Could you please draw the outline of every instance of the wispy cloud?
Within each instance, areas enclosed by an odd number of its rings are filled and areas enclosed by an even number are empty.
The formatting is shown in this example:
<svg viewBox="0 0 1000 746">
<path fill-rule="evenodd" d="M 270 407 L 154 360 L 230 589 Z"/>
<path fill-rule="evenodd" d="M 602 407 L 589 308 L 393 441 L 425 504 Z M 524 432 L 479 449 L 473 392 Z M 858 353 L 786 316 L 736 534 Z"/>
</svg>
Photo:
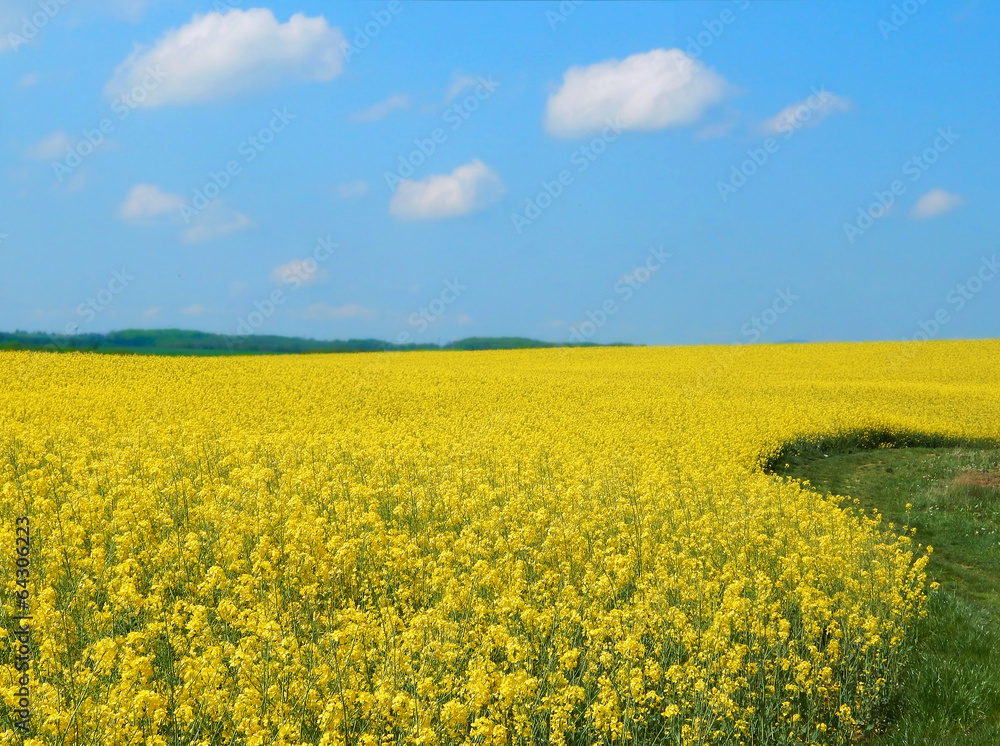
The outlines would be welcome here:
<svg viewBox="0 0 1000 746">
<path fill-rule="evenodd" d="M 351 121 L 359 123 L 364 123 L 378 121 L 384 119 L 395 111 L 404 110 L 409 109 L 411 102 L 409 95 L 403 94 L 395 94 L 361 111 L 354 113 L 351 117 Z"/>
<path fill-rule="evenodd" d="M 772 117 L 766 120 L 760 127 L 761 133 L 767 135 L 785 134 L 802 127 L 815 127 L 834 113 L 850 111 L 853 106 L 849 98 L 820 89 L 807 98 L 789 105 Z"/>
<path fill-rule="evenodd" d="M 137 226 L 182 225 L 181 213 L 187 202 L 181 195 L 170 193 L 153 184 L 137 184 L 131 188 L 117 213 L 123 221 Z M 198 243 L 224 237 L 252 227 L 254 223 L 244 214 L 230 207 L 221 199 L 216 199 L 192 217 L 180 234 L 180 240 L 185 243 Z"/>
<path fill-rule="evenodd" d="M 193 221 L 191 225 L 181 233 L 181 240 L 186 243 L 199 243 L 225 237 L 254 227 L 254 223 L 244 214 L 228 206 L 221 200 L 217 200 L 209 204 Z"/>
<path fill-rule="evenodd" d="M 66 149 L 73 143 L 65 131 L 59 130 L 43 138 L 26 149 L 24 153 L 28 158 L 45 161 L 50 161 L 60 157 L 65 154 Z"/>
</svg>

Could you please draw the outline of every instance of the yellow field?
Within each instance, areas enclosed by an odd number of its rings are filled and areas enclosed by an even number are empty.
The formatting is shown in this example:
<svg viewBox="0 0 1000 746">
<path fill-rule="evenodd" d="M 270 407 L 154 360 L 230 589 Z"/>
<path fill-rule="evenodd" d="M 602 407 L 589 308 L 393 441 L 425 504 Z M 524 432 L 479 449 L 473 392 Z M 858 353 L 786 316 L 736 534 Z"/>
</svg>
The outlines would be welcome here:
<svg viewBox="0 0 1000 746">
<path fill-rule="evenodd" d="M 375 744 L 838 743 L 853 737 L 900 668 L 909 625 L 924 611 L 926 549 L 901 526 L 887 532 L 849 506 L 761 473 L 762 460 L 796 437 L 878 429 L 1000 439 L 1000 342 L 382 354 L 251 358 L 172 358 L 0 353 L 0 544 L 3 554 L 0 744 L 22 743 L 15 722 L 19 687 L 15 559 L 16 518 L 30 518 L 30 744 Z"/>
</svg>

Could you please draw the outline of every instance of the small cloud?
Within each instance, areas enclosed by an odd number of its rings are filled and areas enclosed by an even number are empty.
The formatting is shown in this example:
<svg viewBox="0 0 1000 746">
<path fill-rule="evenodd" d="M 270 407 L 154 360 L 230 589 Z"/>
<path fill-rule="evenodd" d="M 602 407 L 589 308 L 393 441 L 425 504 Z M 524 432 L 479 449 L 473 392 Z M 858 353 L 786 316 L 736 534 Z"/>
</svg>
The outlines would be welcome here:
<svg viewBox="0 0 1000 746">
<path fill-rule="evenodd" d="M 68 135 L 64 131 L 59 130 L 43 138 L 26 149 L 24 153 L 27 157 L 35 160 L 48 161 L 54 160 L 62 156 L 71 145 L 71 141 Z"/>
<path fill-rule="evenodd" d="M 341 199 L 348 199 L 365 195 L 369 189 L 369 184 L 363 180 L 348 181 L 334 185 L 334 191 L 337 197 Z"/>
<path fill-rule="evenodd" d="M 152 318 L 160 314 L 162 310 L 162 306 L 154 306 L 145 310 L 142 314 L 142 318 Z"/>
<path fill-rule="evenodd" d="M 465 89 L 479 84 L 479 80 L 473 76 L 461 74 L 454 72 L 452 82 L 449 87 L 445 97 L 445 104 L 449 103 L 461 93 Z"/>
<path fill-rule="evenodd" d="M 403 94 L 395 94 L 380 102 L 368 108 L 351 115 L 351 121 L 359 123 L 379 121 L 385 118 L 395 111 L 408 109 L 411 105 L 410 96 Z"/>
<path fill-rule="evenodd" d="M 34 86 L 39 82 L 40 78 L 38 74 L 33 72 L 23 75 L 18 81 L 17 86 L 22 89 L 30 88 Z"/>
<path fill-rule="evenodd" d="M 804 126 L 815 127 L 827 118 L 833 113 L 850 111 L 853 106 L 850 99 L 827 91 L 821 88 L 805 99 L 787 106 L 774 116 L 764 122 L 760 127 L 761 133 L 767 135 L 785 134 Z"/>
<path fill-rule="evenodd" d="M 460 325 L 467 325 L 472 324 L 474 320 L 470 315 L 465 313 L 460 313 L 456 318 L 456 323 Z"/>
<path fill-rule="evenodd" d="M 195 304 L 180 309 L 180 313 L 188 315 L 201 315 L 207 311 L 206 307 L 199 304 Z"/>
<path fill-rule="evenodd" d="M 241 294 L 250 289 L 249 284 L 240 280 L 235 280 L 230 283 L 230 296 L 236 296 Z"/>
<path fill-rule="evenodd" d="M 551 321 L 545 322 L 541 325 L 545 327 L 558 328 L 563 327 L 567 324 L 561 320 L 553 320 Z"/>
<path fill-rule="evenodd" d="M 226 99 L 252 92 L 277 88 L 286 81 L 323 82 L 331 80 L 342 73 L 344 65 L 342 46 L 346 41 L 340 30 L 329 26 L 323 16 L 309 17 L 299 12 L 281 24 L 268 8 L 229 9 L 224 13 L 195 14 L 187 24 L 164 34 L 152 47 L 140 46 L 118 67 L 105 87 L 105 94 L 112 99 L 143 85 L 148 93 L 138 105 L 150 108 L 169 105 L 197 104 Z"/>
<path fill-rule="evenodd" d="M 254 223 L 244 214 L 227 206 L 222 200 L 216 200 L 211 203 L 191 221 L 191 225 L 181 233 L 180 239 L 185 243 L 200 243 L 224 237 L 253 227 Z"/>
<path fill-rule="evenodd" d="M 923 219 L 944 214 L 966 203 L 965 199 L 960 194 L 950 193 L 937 187 L 919 197 L 910 213 L 910 217 L 916 219 Z"/>
<path fill-rule="evenodd" d="M 185 202 L 181 196 L 164 192 L 158 186 L 150 184 L 137 184 L 130 190 L 118 213 L 119 217 L 129 222 L 138 223 L 144 223 L 176 213 Z"/>
<path fill-rule="evenodd" d="M 624 129 L 655 130 L 692 124 L 698 120 L 708 108 L 724 99 L 730 88 L 726 80 L 681 50 L 675 49 L 658 49 L 630 56 L 621 61 L 614 59 L 587 66 L 573 66 L 564 73 L 562 86 L 548 98 L 544 126 L 552 136 L 566 138 L 580 137 L 602 131 L 612 122 Z"/>
<path fill-rule="evenodd" d="M 271 279 L 278 283 L 291 284 L 309 284 L 326 276 L 325 270 L 321 270 L 315 259 L 294 259 L 275 268 L 271 274 Z"/>
<path fill-rule="evenodd" d="M 310 319 L 331 320 L 339 320 L 355 318 L 372 319 L 378 315 L 374 310 L 355 304 L 347 304 L 339 307 L 335 307 L 325 303 L 317 303 L 308 307 L 305 312 L 305 317 Z"/>
<path fill-rule="evenodd" d="M 421 181 L 405 179 L 400 182 L 390 204 L 390 213 L 399 219 L 410 220 L 435 219 L 458 216 L 478 210 L 499 200 L 507 191 L 498 174 L 477 158 L 466 164 L 458 167 L 449 174 L 433 175 Z"/>
<path fill-rule="evenodd" d="M 185 243 L 197 243 L 220 238 L 253 227 L 253 223 L 247 216 L 227 206 L 223 200 L 217 199 L 211 202 L 202 210 L 194 211 L 182 196 L 166 192 L 151 184 L 138 184 L 131 189 L 118 212 L 119 217 L 132 224 L 147 226 L 181 222 L 182 216 L 187 225 L 180 235 L 180 240 Z"/>
</svg>

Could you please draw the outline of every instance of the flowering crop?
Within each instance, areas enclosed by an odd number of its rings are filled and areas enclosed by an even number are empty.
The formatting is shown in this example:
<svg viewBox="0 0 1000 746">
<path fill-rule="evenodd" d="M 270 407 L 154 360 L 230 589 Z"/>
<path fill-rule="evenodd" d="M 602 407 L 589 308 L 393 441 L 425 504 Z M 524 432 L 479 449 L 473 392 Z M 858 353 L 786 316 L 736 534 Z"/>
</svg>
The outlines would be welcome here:
<svg viewBox="0 0 1000 746">
<path fill-rule="evenodd" d="M 1000 439 L 1000 344 L 993 342 L 924 343 L 900 364 L 902 345 L 887 344 L 682 348 L 636 348 L 224 358 L 186 358 L 0 353 L 0 546 L 12 557 L 17 516 L 31 517 L 31 734 L 18 730 L 17 593 L 13 564 L 5 559 L 0 622 L 0 744 L 322 744 L 329 746 L 568 743 L 732 744 L 843 743 L 857 737 L 903 667 L 911 624 L 924 613 L 926 552 L 905 527 L 887 527 L 843 498 L 820 496 L 805 483 L 783 482 L 760 469 L 785 443 L 808 436 L 889 431 Z"/>
</svg>

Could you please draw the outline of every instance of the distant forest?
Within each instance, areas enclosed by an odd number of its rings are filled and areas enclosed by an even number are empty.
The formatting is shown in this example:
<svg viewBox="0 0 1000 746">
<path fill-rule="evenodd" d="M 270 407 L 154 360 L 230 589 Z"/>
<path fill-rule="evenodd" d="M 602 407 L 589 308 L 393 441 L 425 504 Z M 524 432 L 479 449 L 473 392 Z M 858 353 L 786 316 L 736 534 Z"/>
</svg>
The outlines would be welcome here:
<svg viewBox="0 0 1000 746">
<path fill-rule="evenodd" d="M 176 329 L 157 330 L 125 330 L 99 334 L 62 335 L 49 333 L 16 331 L 12 333 L 0 332 L 0 350 L 29 350 L 62 352 L 81 351 L 116 354 L 213 355 L 248 354 L 285 354 L 438 350 L 488 350 L 564 347 L 628 346 L 622 342 L 605 346 L 587 342 L 558 344 L 520 337 L 469 337 L 441 345 L 430 343 L 397 344 L 376 339 L 320 340 L 269 335 L 248 335 L 234 336 Z"/>
</svg>

